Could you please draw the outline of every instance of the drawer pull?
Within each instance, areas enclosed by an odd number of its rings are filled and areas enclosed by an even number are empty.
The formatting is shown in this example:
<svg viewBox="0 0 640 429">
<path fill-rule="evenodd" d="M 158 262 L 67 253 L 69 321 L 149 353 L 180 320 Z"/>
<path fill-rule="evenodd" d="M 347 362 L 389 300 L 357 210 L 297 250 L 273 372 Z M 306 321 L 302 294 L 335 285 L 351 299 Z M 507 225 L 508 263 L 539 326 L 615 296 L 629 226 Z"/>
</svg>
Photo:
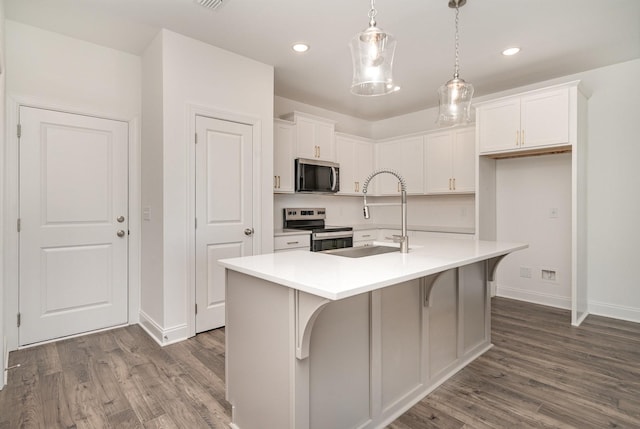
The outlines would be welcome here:
<svg viewBox="0 0 640 429">
<path fill-rule="evenodd" d="M 299 241 L 292 241 L 290 242 L 285 243 L 288 245 L 299 244 Z"/>
</svg>

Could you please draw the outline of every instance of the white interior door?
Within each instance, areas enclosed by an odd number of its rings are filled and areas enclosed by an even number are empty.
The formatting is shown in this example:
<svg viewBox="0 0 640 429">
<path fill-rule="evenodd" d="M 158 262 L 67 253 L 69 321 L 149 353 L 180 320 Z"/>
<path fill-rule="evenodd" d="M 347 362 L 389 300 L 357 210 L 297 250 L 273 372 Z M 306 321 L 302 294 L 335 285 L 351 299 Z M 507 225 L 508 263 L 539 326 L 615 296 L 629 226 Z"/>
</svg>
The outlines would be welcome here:
<svg viewBox="0 0 640 429">
<path fill-rule="evenodd" d="M 20 220 L 19 247 L 19 304 L 21 319 L 19 330 L 19 343 L 24 345 L 126 323 L 128 319 L 128 285 L 127 281 L 128 223 L 128 124 L 124 122 L 21 106 L 19 116 L 21 126 L 19 176 L 19 216 Z"/>
<path fill-rule="evenodd" d="M 252 135 L 252 126 L 233 122 L 197 116 L 196 121 L 197 142 L 196 147 L 196 322 L 196 333 L 220 327 L 225 325 L 225 270 L 217 263 L 219 259 L 244 256 L 253 254 L 252 236 L 253 232 L 252 205 L 253 192 L 252 187 L 253 146 Z"/>
</svg>

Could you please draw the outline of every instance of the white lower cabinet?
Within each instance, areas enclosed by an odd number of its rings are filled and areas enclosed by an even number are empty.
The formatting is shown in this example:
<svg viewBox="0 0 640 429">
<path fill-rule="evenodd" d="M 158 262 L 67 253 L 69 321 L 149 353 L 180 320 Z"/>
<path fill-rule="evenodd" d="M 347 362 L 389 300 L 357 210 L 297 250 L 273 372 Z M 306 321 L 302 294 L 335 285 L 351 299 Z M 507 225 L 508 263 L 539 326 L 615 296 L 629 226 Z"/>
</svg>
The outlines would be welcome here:
<svg viewBox="0 0 640 429">
<path fill-rule="evenodd" d="M 310 236 L 309 232 L 304 234 L 287 235 L 277 236 L 274 237 L 274 252 L 279 252 L 295 250 L 310 250 Z"/>
<path fill-rule="evenodd" d="M 356 247 L 371 246 L 378 238 L 378 229 L 371 229 L 369 230 L 358 230 L 354 231 L 353 240 L 353 246 Z"/>
</svg>

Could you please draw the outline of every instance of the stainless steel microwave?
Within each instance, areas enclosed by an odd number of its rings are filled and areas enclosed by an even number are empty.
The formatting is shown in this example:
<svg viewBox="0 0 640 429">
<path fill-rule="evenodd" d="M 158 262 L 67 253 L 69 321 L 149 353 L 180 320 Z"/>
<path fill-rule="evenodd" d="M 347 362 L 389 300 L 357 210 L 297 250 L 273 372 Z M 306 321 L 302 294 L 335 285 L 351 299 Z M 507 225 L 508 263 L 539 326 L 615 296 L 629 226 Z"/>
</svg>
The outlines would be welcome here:
<svg viewBox="0 0 640 429">
<path fill-rule="evenodd" d="M 339 183 L 339 164 L 333 162 L 309 159 L 299 158 L 295 160 L 295 192 L 302 192 L 336 193 L 340 190 Z"/>
</svg>

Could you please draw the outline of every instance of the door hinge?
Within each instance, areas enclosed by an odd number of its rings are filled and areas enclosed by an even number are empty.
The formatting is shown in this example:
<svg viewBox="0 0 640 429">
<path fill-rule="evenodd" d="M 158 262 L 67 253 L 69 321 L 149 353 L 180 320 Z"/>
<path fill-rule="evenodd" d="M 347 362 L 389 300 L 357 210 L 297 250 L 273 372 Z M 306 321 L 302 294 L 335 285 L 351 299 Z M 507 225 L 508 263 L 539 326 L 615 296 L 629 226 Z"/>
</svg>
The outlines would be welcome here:
<svg viewBox="0 0 640 429">
<path fill-rule="evenodd" d="M 17 313 L 17 327 L 20 327 L 21 325 L 21 313 Z"/>
<path fill-rule="evenodd" d="M 17 124 L 17 137 L 20 138 L 21 138 L 21 124 Z"/>
<path fill-rule="evenodd" d="M 198 306 L 196 302 L 195 307 L 195 313 L 197 316 L 198 310 Z"/>
<path fill-rule="evenodd" d="M 21 220 L 19 217 L 17 220 L 17 232 L 21 232 Z"/>
</svg>

